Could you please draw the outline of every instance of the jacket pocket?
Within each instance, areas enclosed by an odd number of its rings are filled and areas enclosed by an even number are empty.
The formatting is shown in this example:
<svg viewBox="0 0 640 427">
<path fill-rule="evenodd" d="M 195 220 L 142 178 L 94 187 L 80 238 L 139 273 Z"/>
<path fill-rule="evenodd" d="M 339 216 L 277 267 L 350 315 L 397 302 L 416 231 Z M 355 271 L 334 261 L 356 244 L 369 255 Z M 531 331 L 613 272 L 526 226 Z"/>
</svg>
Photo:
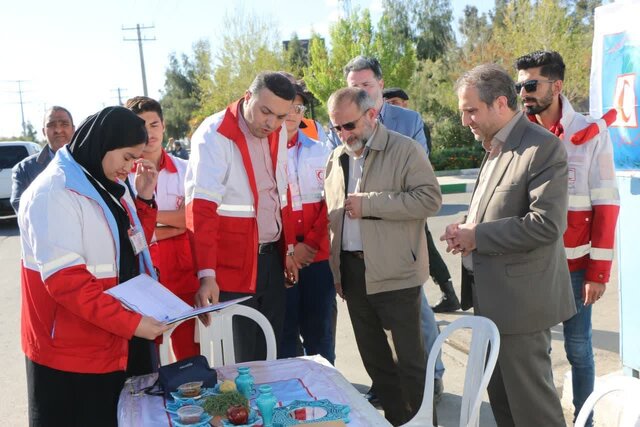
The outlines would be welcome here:
<svg viewBox="0 0 640 427">
<path fill-rule="evenodd" d="M 245 264 L 247 246 L 250 241 L 248 232 L 244 230 L 220 230 L 219 233 L 217 254 L 217 265 L 220 267 L 224 267 L 234 269 L 243 269 Z"/>
<path fill-rule="evenodd" d="M 506 275 L 510 277 L 517 277 L 531 275 L 538 273 L 543 272 L 547 266 L 545 258 L 539 258 L 537 259 L 531 260 L 524 262 L 515 263 L 506 265 Z"/>
<path fill-rule="evenodd" d="M 504 185 L 500 185 L 496 186 L 495 191 L 496 192 L 503 192 L 512 191 L 518 188 L 520 186 L 517 184 L 502 184 Z"/>
</svg>

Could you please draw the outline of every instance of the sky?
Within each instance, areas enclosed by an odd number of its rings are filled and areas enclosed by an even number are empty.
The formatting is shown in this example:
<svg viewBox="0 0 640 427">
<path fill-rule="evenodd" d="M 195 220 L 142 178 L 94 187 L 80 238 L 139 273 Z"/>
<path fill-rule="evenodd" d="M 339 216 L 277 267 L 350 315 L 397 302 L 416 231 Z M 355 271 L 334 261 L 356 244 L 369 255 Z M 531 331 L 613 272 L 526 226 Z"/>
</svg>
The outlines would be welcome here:
<svg viewBox="0 0 640 427">
<path fill-rule="evenodd" d="M 315 0 L 300 2 L 287 0 L 131 0 L 93 1 L 89 0 L 21 0 L 3 1 L 0 21 L 0 136 L 18 136 L 23 132 L 18 79 L 21 87 L 25 121 L 32 123 L 40 139 L 44 112 L 48 106 L 61 105 L 70 110 L 77 125 L 88 116 L 109 105 L 117 105 L 119 87 L 124 100 L 143 93 L 138 44 L 123 38 L 137 38 L 136 30 L 123 31 L 122 27 L 153 26 L 142 31 L 143 38 L 156 38 L 143 44 L 148 93 L 150 97 L 160 99 L 164 85 L 164 76 L 170 53 L 191 55 L 193 43 L 201 39 L 210 40 L 213 54 L 220 48 L 225 14 L 233 15 L 239 3 L 243 9 L 271 19 L 277 26 L 282 40 L 289 39 L 294 32 L 301 38 L 309 38 L 312 30 L 327 38 L 329 25 L 340 18 L 342 10 L 339 0 Z M 493 8 L 494 0 L 451 0 L 454 16 L 454 29 L 465 5 L 473 2 L 482 13 Z M 382 10 L 380 0 L 351 0 L 351 8 L 369 8 L 374 22 L 378 20 Z"/>
</svg>

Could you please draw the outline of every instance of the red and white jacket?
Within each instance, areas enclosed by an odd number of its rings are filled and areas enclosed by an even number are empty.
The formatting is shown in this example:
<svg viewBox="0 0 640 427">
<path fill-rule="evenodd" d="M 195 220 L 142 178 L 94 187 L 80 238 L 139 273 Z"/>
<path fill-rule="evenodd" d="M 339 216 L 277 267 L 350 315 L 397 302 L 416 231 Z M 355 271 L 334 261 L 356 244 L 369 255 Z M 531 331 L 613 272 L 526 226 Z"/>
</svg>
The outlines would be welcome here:
<svg viewBox="0 0 640 427">
<path fill-rule="evenodd" d="M 198 127 L 192 138 L 192 149 L 186 176 L 186 222 L 193 244 L 196 269 L 200 274 L 213 271 L 220 290 L 231 292 L 255 293 L 256 287 L 258 245 L 257 210 L 258 196 L 257 187 L 246 139 L 239 126 L 239 100 L 235 102 L 224 110 L 209 117 Z M 292 250 L 295 238 L 287 207 L 287 132 L 282 126 L 267 137 L 280 200 L 283 229 L 281 234 L 282 250 Z"/>
<path fill-rule="evenodd" d="M 160 282 L 189 305 L 194 305 L 194 297 L 199 287 L 199 283 L 195 273 L 193 255 L 188 235 L 186 232 L 182 234 L 158 241 L 154 236 L 149 247 L 154 266 L 158 269 Z M 187 167 L 187 161 L 172 155 L 163 150 L 159 168 L 155 196 L 155 200 L 159 211 L 173 211 L 178 210 L 184 205 L 185 197 L 185 179 Z M 130 182 L 134 182 L 135 173 L 130 173 Z"/>
<path fill-rule="evenodd" d="M 118 283 L 119 259 L 119 242 L 116 222 L 109 209 L 66 148 L 62 148 L 45 170 L 29 187 L 23 196 L 18 215 L 22 246 L 22 268 L 21 275 L 22 297 L 21 324 L 22 349 L 27 357 L 38 364 L 63 371 L 81 373 L 107 373 L 126 369 L 127 363 L 128 343 L 139 323 L 141 316 L 124 308 L 120 302 L 104 292 Z M 122 199 L 136 224 L 143 227 L 147 240 L 151 238 L 156 219 L 157 210 L 129 196 L 128 192 Z M 142 271 L 154 275 L 149 254 L 145 249 L 138 257 Z"/>
<path fill-rule="evenodd" d="M 562 115 L 560 122 L 561 127 L 556 131 L 566 147 L 568 156 L 569 196 L 568 226 L 563 238 L 570 271 L 585 270 L 585 280 L 600 283 L 608 283 L 614 254 L 613 250 L 616 224 L 619 211 L 619 195 L 617 186 L 613 156 L 613 149 L 606 122 L 602 119 L 597 120 L 575 112 L 568 99 L 561 95 Z M 571 136 L 593 124 L 597 125 L 599 132 L 591 138 L 584 138 L 575 142 L 571 141 Z"/>
<path fill-rule="evenodd" d="M 324 179 L 327 161 L 332 149 L 328 143 L 314 140 L 305 135 L 301 130 L 288 142 L 288 173 L 291 216 L 297 241 L 301 241 L 318 250 L 313 262 L 323 261 L 329 258 L 328 216 L 326 203 L 324 199 Z"/>
</svg>

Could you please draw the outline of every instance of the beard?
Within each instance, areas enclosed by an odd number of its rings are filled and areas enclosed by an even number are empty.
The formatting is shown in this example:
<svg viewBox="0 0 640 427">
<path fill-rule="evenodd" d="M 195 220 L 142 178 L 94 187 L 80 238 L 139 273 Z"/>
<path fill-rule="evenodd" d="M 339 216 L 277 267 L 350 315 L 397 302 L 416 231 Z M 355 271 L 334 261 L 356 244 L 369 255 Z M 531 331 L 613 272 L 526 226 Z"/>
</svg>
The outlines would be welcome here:
<svg viewBox="0 0 640 427">
<path fill-rule="evenodd" d="M 343 142 L 343 144 L 348 155 L 356 155 L 356 153 L 363 149 L 364 145 L 365 147 L 366 140 L 364 141 L 360 138 L 359 138 L 350 144 L 346 142 Z"/>
<path fill-rule="evenodd" d="M 525 110 L 528 115 L 535 115 L 539 114 L 549 108 L 552 103 L 553 99 L 553 94 L 550 87 L 548 93 L 541 98 L 529 97 L 525 96 L 522 102 L 533 101 L 536 103 L 528 106 L 525 105 Z"/>
</svg>

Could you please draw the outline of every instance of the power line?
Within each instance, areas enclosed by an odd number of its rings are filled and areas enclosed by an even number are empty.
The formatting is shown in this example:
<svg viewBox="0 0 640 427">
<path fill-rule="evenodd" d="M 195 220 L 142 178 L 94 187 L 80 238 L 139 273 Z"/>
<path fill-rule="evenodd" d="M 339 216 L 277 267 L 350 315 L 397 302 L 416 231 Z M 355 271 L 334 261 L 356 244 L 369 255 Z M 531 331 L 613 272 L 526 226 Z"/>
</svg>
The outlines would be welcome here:
<svg viewBox="0 0 640 427">
<path fill-rule="evenodd" d="M 123 38 L 124 41 L 137 41 L 138 43 L 140 59 L 141 66 L 141 70 L 143 85 L 143 90 L 144 96 L 148 96 L 145 67 L 144 62 L 143 46 L 142 43 L 144 41 L 154 41 L 157 39 L 155 37 L 151 38 L 143 38 L 141 34 L 141 30 L 148 29 L 154 29 L 154 26 L 141 26 L 140 24 L 136 24 L 136 27 L 131 27 L 125 28 L 123 25 L 122 30 L 124 31 L 133 30 L 137 30 L 137 38 L 131 39 Z"/>
</svg>

